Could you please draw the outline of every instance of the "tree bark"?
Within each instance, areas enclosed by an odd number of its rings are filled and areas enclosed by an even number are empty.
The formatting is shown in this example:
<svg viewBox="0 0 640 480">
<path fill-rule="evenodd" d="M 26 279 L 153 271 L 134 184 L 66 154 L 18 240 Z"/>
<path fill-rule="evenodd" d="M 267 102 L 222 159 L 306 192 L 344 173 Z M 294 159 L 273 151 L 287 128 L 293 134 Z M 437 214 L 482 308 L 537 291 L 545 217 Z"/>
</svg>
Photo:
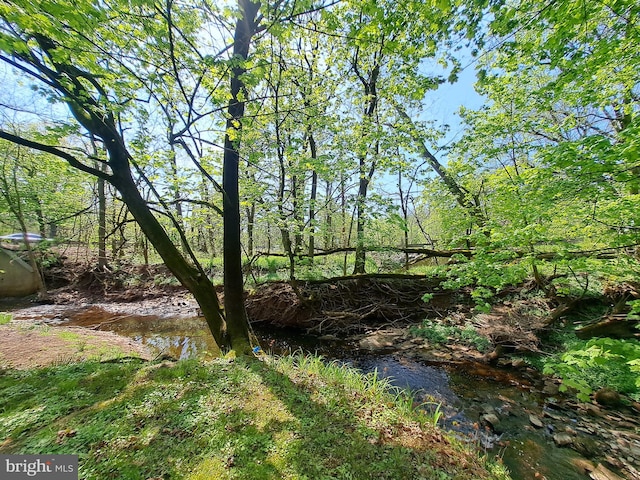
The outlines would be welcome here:
<svg viewBox="0 0 640 480">
<path fill-rule="evenodd" d="M 223 177 L 224 265 L 224 303 L 228 334 L 232 345 L 237 354 L 248 354 L 251 350 L 247 315 L 244 303 L 243 274 L 242 269 L 239 185 L 239 142 L 234 140 L 239 135 L 246 102 L 240 99 L 245 89 L 242 77 L 246 70 L 241 62 L 231 69 L 231 97 L 228 107 L 227 131 L 224 144 Z M 256 17 L 261 4 L 248 0 L 238 0 L 240 15 L 235 26 L 233 57 L 242 61 L 247 60 L 251 39 L 257 28 Z"/>
<path fill-rule="evenodd" d="M 366 203 L 369 185 L 376 169 L 376 158 L 378 154 L 379 142 L 375 139 L 375 150 L 367 172 L 367 151 L 359 155 L 359 187 L 356 202 L 356 248 L 353 274 L 365 274 L 366 252 L 364 238 L 366 218 Z M 382 52 L 378 51 L 375 57 L 375 65 L 371 70 L 366 79 L 360 72 L 358 66 L 358 51 L 352 63 L 353 68 L 363 87 L 365 99 L 365 106 L 363 114 L 363 135 L 366 136 L 375 118 L 378 104 L 377 83 L 380 73 L 380 62 L 382 58 Z"/>
</svg>

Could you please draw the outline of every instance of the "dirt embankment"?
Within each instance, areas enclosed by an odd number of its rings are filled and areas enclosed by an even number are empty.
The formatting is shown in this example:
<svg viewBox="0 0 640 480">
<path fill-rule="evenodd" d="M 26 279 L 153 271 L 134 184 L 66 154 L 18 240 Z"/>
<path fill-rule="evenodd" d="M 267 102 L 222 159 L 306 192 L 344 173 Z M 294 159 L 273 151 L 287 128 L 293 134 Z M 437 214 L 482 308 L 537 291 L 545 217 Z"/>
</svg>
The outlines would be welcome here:
<svg viewBox="0 0 640 480">
<path fill-rule="evenodd" d="M 74 327 L 57 327 L 53 328 L 45 325 L 17 320 L 4 325 L 0 325 L 0 369 L 26 369 L 93 359 L 100 360 L 106 360 L 120 357 L 131 356 L 147 359 L 153 358 L 153 354 L 142 345 L 134 341 L 111 332 L 101 331 L 92 331 L 84 328 Z"/>
<path fill-rule="evenodd" d="M 63 321 L 68 311 L 87 309 L 92 306 L 100 306 L 107 311 L 136 314 L 187 316 L 196 313 L 196 304 L 182 287 L 171 285 L 158 285 L 158 277 L 166 278 L 167 273 L 164 267 L 137 267 L 131 272 L 114 274 L 108 271 L 96 272 L 80 265 L 67 266 L 49 270 L 48 285 L 57 287 L 50 290 L 48 302 L 39 304 L 34 297 L 0 299 L 0 311 L 10 314 L 12 318 L 10 322 L 0 326 L 0 368 L 25 369 L 92 359 L 102 360 L 130 356 L 152 359 L 155 354 L 140 343 L 112 332 L 94 330 L 80 327 L 50 326 L 51 321 Z"/>
</svg>

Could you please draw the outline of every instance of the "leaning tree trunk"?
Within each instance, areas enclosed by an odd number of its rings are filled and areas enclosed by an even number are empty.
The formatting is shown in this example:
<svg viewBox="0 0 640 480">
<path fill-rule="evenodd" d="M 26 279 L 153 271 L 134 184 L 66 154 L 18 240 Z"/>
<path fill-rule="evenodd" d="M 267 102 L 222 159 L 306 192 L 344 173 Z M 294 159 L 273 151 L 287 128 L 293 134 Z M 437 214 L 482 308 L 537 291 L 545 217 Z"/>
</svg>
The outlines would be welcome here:
<svg viewBox="0 0 640 480">
<path fill-rule="evenodd" d="M 129 171 L 126 151 L 122 151 L 119 158 L 114 157 L 119 152 L 110 151 L 110 161 L 113 173 L 109 180 L 120 193 L 123 201 L 127 206 L 140 228 L 162 258 L 165 264 L 185 288 L 191 292 L 201 309 L 210 330 L 217 344 L 221 347 L 228 345 L 224 316 L 219 304 L 214 286 L 202 270 L 190 265 L 170 238 L 164 228 L 153 214 L 147 203 L 142 197 Z M 117 167 L 121 162 L 123 167 Z M 128 168 L 123 168 L 126 162 Z M 112 146 L 110 150 L 116 150 Z"/>
<path fill-rule="evenodd" d="M 14 135 L 8 132 L 0 130 L 0 137 L 14 143 L 56 155 L 64 159 L 72 166 L 103 179 L 112 184 L 120 193 L 123 201 L 145 235 L 150 241 L 169 269 L 183 286 L 191 292 L 201 309 L 216 343 L 220 346 L 228 345 L 224 315 L 219 305 L 214 286 L 201 269 L 192 266 L 176 247 L 141 195 L 131 173 L 131 157 L 118 133 L 112 118 L 97 115 L 88 117 L 72 99 L 67 101 L 74 114 L 87 130 L 103 140 L 108 153 L 108 163 L 112 171 L 111 175 L 85 165 L 76 158 L 64 151 Z"/>
<path fill-rule="evenodd" d="M 237 181 L 238 145 L 231 143 L 228 134 L 225 140 L 224 172 L 225 238 L 225 295 L 226 317 L 219 304 L 215 289 L 190 249 L 187 257 L 177 248 L 138 190 L 131 170 L 133 159 L 128 151 L 121 131 L 118 127 L 118 115 L 108 100 L 107 89 L 101 83 L 101 77 L 74 65 L 68 56 L 59 54 L 57 43 L 42 32 L 27 32 L 28 41 L 12 50 L 11 63 L 20 65 L 36 80 L 53 88 L 67 104 L 76 120 L 93 136 L 101 140 L 107 152 L 107 161 L 111 174 L 89 166 L 68 152 L 53 146 L 29 140 L 0 129 L 0 138 L 58 156 L 64 159 L 73 167 L 109 182 L 120 192 L 122 199 L 144 233 L 173 274 L 193 295 L 199 304 L 213 336 L 219 346 L 229 346 L 241 354 L 250 352 L 248 325 L 243 302 L 242 273 L 240 260 L 239 209 Z M 234 42 L 234 60 L 247 58 L 250 41 L 256 27 L 255 18 L 260 5 L 249 0 L 239 0 L 241 16 L 238 20 Z M 241 76 L 245 70 L 241 64 L 233 63 L 228 133 L 234 128 L 244 112 L 244 103 L 237 100 L 243 87 Z"/>
</svg>

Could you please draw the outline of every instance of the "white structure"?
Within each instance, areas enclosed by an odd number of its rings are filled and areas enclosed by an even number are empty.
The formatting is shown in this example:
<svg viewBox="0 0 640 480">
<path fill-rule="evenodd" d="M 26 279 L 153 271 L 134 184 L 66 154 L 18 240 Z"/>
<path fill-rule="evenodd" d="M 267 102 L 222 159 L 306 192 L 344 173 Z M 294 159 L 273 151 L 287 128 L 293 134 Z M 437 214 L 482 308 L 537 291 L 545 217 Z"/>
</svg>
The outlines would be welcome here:
<svg viewBox="0 0 640 480">
<path fill-rule="evenodd" d="M 0 297 L 15 297 L 26 296 L 38 292 L 37 272 L 35 272 L 30 265 L 25 262 L 12 252 L 6 249 L 0 248 Z"/>
</svg>

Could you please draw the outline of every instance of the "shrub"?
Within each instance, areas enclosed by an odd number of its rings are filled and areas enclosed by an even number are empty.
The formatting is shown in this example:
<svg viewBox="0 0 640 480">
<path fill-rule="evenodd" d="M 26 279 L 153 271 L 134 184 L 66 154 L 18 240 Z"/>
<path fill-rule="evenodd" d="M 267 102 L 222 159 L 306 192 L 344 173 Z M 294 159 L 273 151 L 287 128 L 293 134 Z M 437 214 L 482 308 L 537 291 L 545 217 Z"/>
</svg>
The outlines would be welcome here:
<svg viewBox="0 0 640 480">
<path fill-rule="evenodd" d="M 456 343 L 475 347 L 478 351 L 483 352 L 489 348 L 490 342 L 487 338 L 479 334 L 473 325 L 468 323 L 463 327 L 446 325 L 427 319 L 419 326 L 410 327 L 410 333 L 417 337 L 423 338 L 434 344 Z"/>
<path fill-rule="evenodd" d="M 545 362 L 543 373 L 559 376 L 562 380 L 561 391 L 566 391 L 571 388 L 576 390 L 576 396 L 583 401 L 588 401 L 591 393 L 597 389 L 607 387 L 628 395 L 636 400 L 640 400 L 640 342 L 633 340 L 622 340 L 607 338 L 596 338 L 579 344 L 566 352 L 552 357 Z"/>
</svg>

